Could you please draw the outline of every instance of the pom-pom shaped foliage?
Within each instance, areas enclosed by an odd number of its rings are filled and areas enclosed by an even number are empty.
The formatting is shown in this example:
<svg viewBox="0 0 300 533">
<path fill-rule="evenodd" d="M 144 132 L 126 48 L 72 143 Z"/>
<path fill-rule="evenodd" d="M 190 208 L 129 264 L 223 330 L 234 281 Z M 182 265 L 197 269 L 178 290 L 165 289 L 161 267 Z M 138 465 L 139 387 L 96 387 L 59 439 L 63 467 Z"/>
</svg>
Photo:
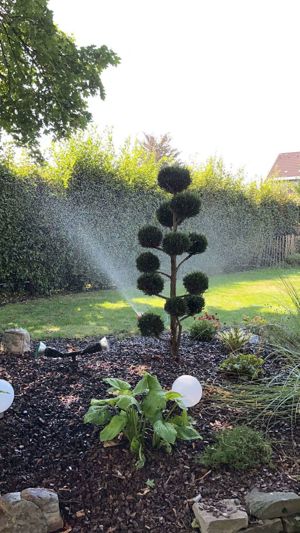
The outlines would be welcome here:
<svg viewBox="0 0 300 533">
<path fill-rule="evenodd" d="M 164 329 L 164 325 L 163 321 L 160 316 L 153 313 L 144 313 L 140 318 L 138 322 L 138 326 L 142 335 L 145 336 L 152 336 L 158 338 Z"/>
<path fill-rule="evenodd" d="M 200 295 L 196 295 L 193 294 L 185 296 L 185 301 L 188 315 L 192 316 L 202 311 L 205 305 L 205 301 L 203 297 Z"/>
<path fill-rule="evenodd" d="M 182 220 L 186 218 L 194 217 L 199 213 L 201 204 L 199 197 L 195 194 L 190 192 L 182 192 L 173 197 L 170 203 L 170 206 L 172 210 L 176 215 L 178 219 Z"/>
<path fill-rule="evenodd" d="M 208 278 L 206 274 L 201 272 L 193 272 L 191 273 L 186 275 L 183 279 L 183 284 L 186 289 L 189 293 L 194 295 L 201 294 L 207 290 L 208 288 Z"/>
<path fill-rule="evenodd" d="M 178 166 L 167 166 L 169 167 L 164 167 L 159 171 L 158 178 L 158 184 L 161 188 L 170 193 L 175 194 L 185 190 L 191 183 L 191 179 L 189 170 L 185 168 Z"/>
<path fill-rule="evenodd" d="M 171 228 L 173 225 L 173 213 L 170 207 L 170 202 L 163 202 L 159 207 L 156 212 L 156 216 L 161 225 Z"/>
<path fill-rule="evenodd" d="M 189 255 L 199 254 L 205 252 L 206 249 L 208 244 L 206 237 L 204 235 L 196 233 L 189 233 L 189 238 L 192 244 L 188 251 Z"/>
<path fill-rule="evenodd" d="M 136 260 L 136 265 L 138 270 L 142 272 L 148 273 L 153 272 L 159 269 L 160 265 L 160 262 L 157 256 L 150 252 L 145 252 L 141 254 L 140 254 Z"/>
<path fill-rule="evenodd" d="M 162 239 L 162 233 L 160 229 L 155 226 L 150 225 L 142 227 L 139 231 L 138 236 L 139 242 L 142 247 L 146 247 L 155 248 L 159 246 L 160 246 Z"/>
<path fill-rule="evenodd" d="M 137 285 L 138 289 L 144 292 L 145 294 L 150 295 L 157 295 L 163 291 L 164 285 L 164 281 L 160 275 L 156 273 L 145 273 L 140 276 L 137 281 Z"/>
<path fill-rule="evenodd" d="M 170 232 L 164 237 L 162 245 L 164 252 L 170 255 L 180 255 L 188 251 L 191 245 L 191 242 L 187 234 L 179 232 Z"/>
<path fill-rule="evenodd" d="M 166 302 L 164 308 L 167 313 L 171 315 L 178 316 L 182 316 L 186 314 L 187 312 L 187 307 L 184 298 L 180 297 L 170 297 Z"/>
</svg>

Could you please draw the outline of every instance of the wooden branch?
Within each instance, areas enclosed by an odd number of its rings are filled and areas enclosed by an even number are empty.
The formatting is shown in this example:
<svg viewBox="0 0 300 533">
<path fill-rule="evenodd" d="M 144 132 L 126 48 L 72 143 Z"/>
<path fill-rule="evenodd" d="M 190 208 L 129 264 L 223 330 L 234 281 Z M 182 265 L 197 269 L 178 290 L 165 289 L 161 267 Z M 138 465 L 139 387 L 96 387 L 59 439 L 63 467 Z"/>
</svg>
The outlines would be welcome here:
<svg viewBox="0 0 300 533">
<path fill-rule="evenodd" d="M 161 271 L 157 271 L 157 273 L 165 276 L 169 278 L 170 280 L 171 278 L 171 276 L 170 275 L 166 273 Z"/>
<path fill-rule="evenodd" d="M 179 267 L 186 261 L 191 257 L 192 257 L 193 254 L 189 254 L 178 264 L 177 269 L 178 272 Z"/>
</svg>

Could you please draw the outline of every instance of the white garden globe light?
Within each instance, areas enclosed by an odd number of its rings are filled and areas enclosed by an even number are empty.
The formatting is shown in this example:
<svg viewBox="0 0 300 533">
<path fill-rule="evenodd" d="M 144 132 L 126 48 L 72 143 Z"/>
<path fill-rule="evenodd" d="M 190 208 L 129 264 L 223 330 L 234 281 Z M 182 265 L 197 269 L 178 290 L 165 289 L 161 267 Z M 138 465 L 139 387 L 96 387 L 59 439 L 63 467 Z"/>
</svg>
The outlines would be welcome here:
<svg viewBox="0 0 300 533">
<path fill-rule="evenodd" d="M 186 407 L 192 407 L 196 405 L 200 400 L 202 396 L 202 387 L 199 381 L 195 377 L 188 375 L 182 375 L 175 380 L 172 386 L 172 391 L 180 393 L 182 396 L 181 400 Z"/>
<path fill-rule="evenodd" d="M 11 384 L 8 382 L 2 379 L 0 379 L 0 416 L 12 405 L 14 398 L 14 390 Z"/>
</svg>

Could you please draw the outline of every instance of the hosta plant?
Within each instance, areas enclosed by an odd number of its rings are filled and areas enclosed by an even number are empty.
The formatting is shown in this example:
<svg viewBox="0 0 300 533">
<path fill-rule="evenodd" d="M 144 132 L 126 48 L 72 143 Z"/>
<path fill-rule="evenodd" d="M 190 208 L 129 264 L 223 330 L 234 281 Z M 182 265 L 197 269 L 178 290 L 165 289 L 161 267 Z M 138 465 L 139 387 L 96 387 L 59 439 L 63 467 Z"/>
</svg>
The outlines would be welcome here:
<svg viewBox="0 0 300 533">
<path fill-rule="evenodd" d="M 84 418 L 84 422 L 93 424 L 102 428 L 99 435 L 101 442 L 111 441 L 121 434 L 129 441 L 130 449 L 137 459 L 136 464 L 138 468 L 144 467 L 146 450 L 148 446 L 155 448 L 163 448 L 170 453 L 177 439 L 187 441 L 202 438 L 193 426 L 193 422 L 181 400 L 181 394 L 168 390 L 163 389 L 156 376 L 146 373 L 133 389 L 129 383 L 120 379 L 108 378 L 103 380 L 110 386 L 108 390 L 110 397 L 103 399 L 92 399 L 90 406 Z"/>
<path fill-rule="evenodd" d="M 218 333 L 218 338 L 227 352 L 232 353 L 241 351 L 244 347 L 249 341 L 251 334 L 241 328 L 237 327 L 233 327 L 228 330 L 223 331 Z"/>
</svg>

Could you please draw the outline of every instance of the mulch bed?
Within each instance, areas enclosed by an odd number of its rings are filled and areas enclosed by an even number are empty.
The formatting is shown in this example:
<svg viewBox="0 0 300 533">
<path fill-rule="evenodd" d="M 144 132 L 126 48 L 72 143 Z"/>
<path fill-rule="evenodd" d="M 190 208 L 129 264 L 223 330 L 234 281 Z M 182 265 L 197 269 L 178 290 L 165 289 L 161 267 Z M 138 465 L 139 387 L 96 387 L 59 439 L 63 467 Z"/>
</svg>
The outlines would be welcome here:
<svg viewBox="0 0 300 533">
<path fill-rule="evenodd" d="M 239 497 L 242 502 L 246 492 L 254 486 L 267 490 L 299 490 L 295 468 L 295 445 L 300 442 L 299 435 L 291 434 L 288 423 L 272 429 L 271 438 L 276 439 L 274 468 L 262 468 L 243 474 L 225 469 L 218 471 L 210 471 L 196 462 L 196 458 L 212 439 L 214 431 L 236 421 L 235 414 L 227 408 L 212 401 L 210 391 L 212 386 L 225 382 L 216 367 L 225 356 L 217 343 L 193 343 L 184 335 L 181 361 L 178 365 L 169 357 L 166 339 L 159 341 L 149 339 L 133 338 L 121 340 L 111 338 L 111 351 L 78 358 L 78 370 L 73 370 L 67 360 L 34 359 L 32 355 L 21 357 L 0 354 L 0 377 L 9 380 L 15 388 L 15 402 L 0 423 L 0 494 L 35 486 L 45 486 L 58 492 L 66 525 L 64 531 L 83 532 L 191 532 L 192 512 L 192 498 L 201 493 L 203 500 L 211 501 L 223 498 Z M 118 446 L 105 448 L 98 440 L 98 431 L 91 426 L 83 424 L 83 416 L 87 409 L 91 398 L 105 397 L 107 388 L 101 378 L 113 376 L 128 380 L 134 385 L 145 370 L 157 375 L 162 384 L 169 388 L 178 376 L 185 373 L 195 375 L 205 387 L 204 398 L 190 411 L 204 440 L 191 443 L 178 443 L 171 456 L 159 451 L 149 456 L 143 470 L 134 469 L 134 460 L 123 440 Z M 60 341 L 51 342 L 52 346 L 66 350 L 71 344 L 77 347 L 85 347 L 88 341 Z M 145 483 L 150 479 L 155 481 L 155 488 L 149 488 Z"/>
</svg>

